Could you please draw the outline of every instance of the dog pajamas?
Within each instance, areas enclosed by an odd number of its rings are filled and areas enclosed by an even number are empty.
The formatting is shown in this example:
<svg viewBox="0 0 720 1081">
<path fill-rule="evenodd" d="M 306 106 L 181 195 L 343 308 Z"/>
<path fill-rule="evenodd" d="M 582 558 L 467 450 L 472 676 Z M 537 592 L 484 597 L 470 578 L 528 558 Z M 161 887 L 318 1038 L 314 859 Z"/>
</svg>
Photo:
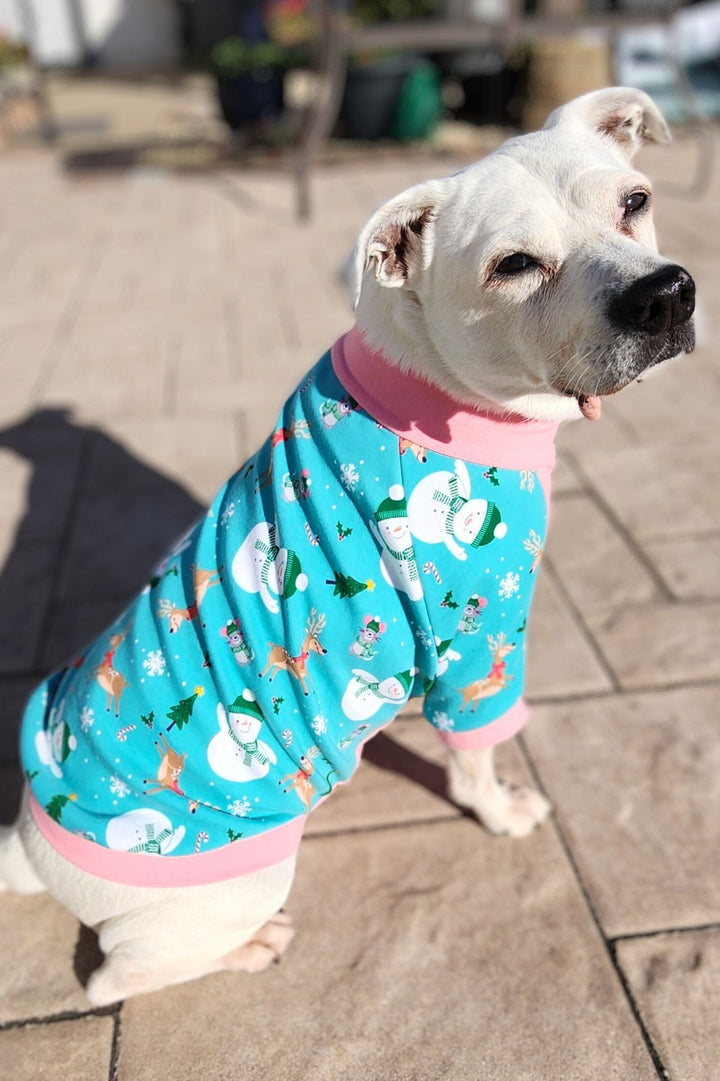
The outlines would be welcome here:
<svg viewBox="0 0 720 1081">
<path fill-rule="evenodd" d="M 546 504 L 556 426 L 477 413 L 394 368 L 353 330 L 334 345 L 290 397 L 269 440 L 225 485 L 203 518 L 169 555 L 136 600 L 86 652 L 37 688 L 27 707 L 20 741 L 33 814 L 43 834 L 72 862 L 101 877 L 133 884 L 177 885 L 220 880 L 276 863 L 295 852 L 308 812 L 356 768 L 363 743 L 390 722 L 410 697 L 424 696 L 424 713 L 449 746 L 490 746 L 513 735 L 527 719 L 522 693 L 527 614 L 546 531 Z"/>
</svg>

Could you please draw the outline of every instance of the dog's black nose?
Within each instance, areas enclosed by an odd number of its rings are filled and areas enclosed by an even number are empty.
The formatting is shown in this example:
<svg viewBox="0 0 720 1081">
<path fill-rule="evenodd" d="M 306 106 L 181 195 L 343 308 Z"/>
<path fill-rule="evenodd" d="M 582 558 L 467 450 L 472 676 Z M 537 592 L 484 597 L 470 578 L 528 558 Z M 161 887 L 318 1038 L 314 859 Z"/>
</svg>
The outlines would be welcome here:
<svg viewBox="0 0 720 1081">
<path fill-rule="evenodd" d="M 695 284 L 689 273 L 678 265 L 669 265 L 638 280 L 612 301 L 609 311 L 610 319 L 622 329 L 653 335 L 668 331 L 673 327 L 688 321 L 693 313 L 695 305 Z"/>
</svg>

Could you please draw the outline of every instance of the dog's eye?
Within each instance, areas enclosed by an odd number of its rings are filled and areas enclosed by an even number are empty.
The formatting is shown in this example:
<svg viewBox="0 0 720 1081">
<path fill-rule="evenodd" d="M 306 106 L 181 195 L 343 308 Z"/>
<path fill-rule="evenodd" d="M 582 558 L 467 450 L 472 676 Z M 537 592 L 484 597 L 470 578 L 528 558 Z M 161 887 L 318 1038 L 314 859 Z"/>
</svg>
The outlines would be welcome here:
<svg viewBox="0 0 720 1081">
<path fill-rule="evenodd" d="M 496 266 L 496 273 L 503 275 L 513 275 L 525 270 L 536 265 L 536 260 L 532 257 L 524 253 L 516 252 L 502 259 Z"/>
<path fill-rule="evenodd" d="M 649 198 L 648 193 L 644 191 L 637 191 L 630 194 L 624 201 L 624 212 L 626 217 L 636 213 L 642 209 L 647 205 Z"/>
</svg>

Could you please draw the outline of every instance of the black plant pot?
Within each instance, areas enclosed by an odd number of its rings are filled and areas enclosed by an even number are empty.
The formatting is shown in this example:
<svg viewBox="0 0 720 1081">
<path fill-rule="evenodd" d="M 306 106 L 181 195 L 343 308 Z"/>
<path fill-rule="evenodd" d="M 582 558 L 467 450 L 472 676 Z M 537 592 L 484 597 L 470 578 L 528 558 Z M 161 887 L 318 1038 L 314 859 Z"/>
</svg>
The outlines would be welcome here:
<svg viewBox="0 0 720 1081">
<path fill-rule="evenodd" d="M 282 114 L 284 103 L 284 72 L 282 68 L 265 65 L 260 65 L 241 75 L 231 76 L 217 74 L 218 98 L 224 120 L 233 131 L 252 125 L 260 121 L 274 121 Z"/>
<path fill-rule="evenodd" d="M 381 139 L 389 134 L 404 81 L 419 61 L 417 56 L 404 54 L 383 57 L 371 64 L 364 64 L 348 68 L 345 90 L 340 116 L 344 133 L 348 138 L 367 140 Z"/>
</svg>

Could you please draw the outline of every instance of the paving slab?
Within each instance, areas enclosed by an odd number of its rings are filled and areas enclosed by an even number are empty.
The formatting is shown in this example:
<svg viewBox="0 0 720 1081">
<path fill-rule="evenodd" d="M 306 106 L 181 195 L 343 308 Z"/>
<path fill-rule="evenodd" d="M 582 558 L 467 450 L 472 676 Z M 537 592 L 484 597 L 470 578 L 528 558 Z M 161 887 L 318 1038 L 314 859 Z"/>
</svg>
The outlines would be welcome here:
<svg viewBox="0 0 720 1081">
<path fill-rule="evenodd" d="M 657 601 L 632 606 L 618 605 L 588 612 L 585 616 L 588 627 L 621 686 L 627 690 L 675 685 L 686 682 L 716 680 L 720 677 L 720 653 L 717 648 L 720 632 L 720 602 L 715 601 L 700 605 L 667 601 Z"/>
<path fill-rule="evenodd" d="M 56 550 L 50 546 L 29 546 L 15 547 L 4 564 L 0 578 L 0 606 L 3 616 L 0 626 L 0 674 L 14 674 L 35 670 L 39 651 L 44 635 L 45 620 L 53 586 L 52 573 L 56 558 Z"/>
<path fill-rule="evenodd" d="M 701 537 L 682 538 L 671 540 L 647 541 L 643 544 L 644 549 L 672 596 L 680 600 L 693 601 L 720 600 L 720 534 L 708 534 Z"/>
<path fill-rule="evenodd" d="M 0 1032 L 0 1060 L 8 1070 L 7 1076 L 16 1081 L 66 1081 L 70 1076 L 76 1081 L 107 1081 L 111 1061 L 114 1026 L 114 1019 L 108 1016 L 82 1018 L 48 1024 L 36 1024 Z"/>
<path fill-rule="evenodd" d="M 720 487 L 717 483 L 717 464 L 720 459 L 720 443 L 707 439 L 700 442 L 697 438 L 680 446 L 651 443 L 633 448 L 584 453 L 582 457 L 582 471 L 627 529 L 640 541 L 690 536 L 695 533 L 720 531 Z"/>
<path fill-rule="evenodd" d="M 720 1076 L 718 1049 L 720 1045 L 720 928 L 654 936 L 644 939 L 622 941 L 617 944 L 617 956 L 650 1037 L 666 1069 L 669 1081 L 716 1081 Z"/>
<path fill-rule="evenodd" d="M 600 1062 L 603 1079 L 654 1081 L 657 1076 L 604 947 L 587 918 L 583 901 L 552 831 L 546 828 L 524 842 L 488 838 L 473 822 L 464 820 L 306 841 L 301 851 L 298 874 L 289 906 L 300 932 L 280 964 L 263 975 L 225 974 L 127 1002 L 124 1008 L 117 1081 L 155 1081 L 159 1076 L 214 1081 L 237 1075 L 249 1079 L 401 1081 L 444 1077 L 469 1081 L 543 1081 L 552 1076 L 568 1081 L 596 1081 Z M 158 1032 L 172 1033 L 171 1039 L 157 1039 Z"/>
<path fill-rule="evenodd" d="M 125 604 L 130 602 L 134 594 L 134 589 L 124 598 L 118 596 L 108 599 L 90 599 L 79 602 L 56 602 L 50 605 L 47 617 L 46 629 L 41 641 L 37 668 L 43 672 L 49 672 L 66 664 L 82 653 L 87 645 L 106 629 L 120 614 Z"/>
<path fill-rule="evenodd" d="M 610 936 L 695 926 L 720 921 L 717 854 L 717 824 L 720 819 L 720 745 L 717 738 L 717 689 L 711 686 L 634 695 L 617 695 L 537 707 L 522 737 L 538 772 L 604 931 Z"/>
<path fill-rule="evenodd" d="M 552 513 L 551 525 L 546 553 L 556 573 L 578 609 L 583 613 L 591 609 L 617 604 L 628 605 L 655 599 L 660 595 L 657 580 L 635 548 L 590 496 L 581 493 L 556 500 Z"/>
<path fill-rule="evenodd" d="M 3 891 L 0 895 L 0 954 L 3 960 L 0 970 L 0 1022 L 5 1023 L 55 1015 L 71 1011 L 85 1011 L 89 1008 L 84 989 L 75 970 L 80 940 L 79 924 L 61 905 L 47 894 L 21 896 Z"/>
<path fill-rule="evenodd" d="M 23 712 L 25 704 L 38 680 L 30 677 L 0 677 L 0 762 L 17 762 L 19 722 Z"/>
</svg>

